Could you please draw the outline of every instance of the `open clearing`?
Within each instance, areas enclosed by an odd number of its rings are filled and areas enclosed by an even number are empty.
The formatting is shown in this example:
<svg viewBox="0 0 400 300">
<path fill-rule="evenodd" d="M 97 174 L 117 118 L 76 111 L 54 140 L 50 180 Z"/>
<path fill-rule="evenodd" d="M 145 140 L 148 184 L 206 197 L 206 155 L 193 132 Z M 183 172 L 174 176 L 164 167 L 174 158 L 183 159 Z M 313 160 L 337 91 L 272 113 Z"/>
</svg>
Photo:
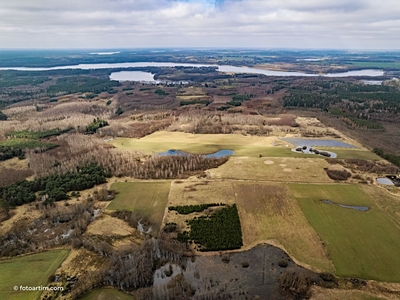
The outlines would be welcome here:
<svg viewBox="0 0 400 300">
<path fill-rule="evenodd" d="M 155 232 L 159 230 L 163 217 L 168 198 L 170 187 L 170 181 L 158 181 L 156 182 L 117 182 L 112 184 L 111 189 L 116 190 L 117 194 L 114 200 L 111 201 L 107 208 L 110 210 L 128 210 L 142 214 L 148 218 L 152 224 L 152 228 Z"/>
<path fill-rule="evenodd" d="M 107 215 L 103 215 L 103 216 L 97 219 L 89 225 L 86 232 L 90 234 L 101 235 L 112 236 L 110 235 L 126 236 L 132 234 L 135 230 L 122 220 Z"/>
<path fill-rule="evenodd" d="M 82 296 L 81 300 L 112 300 L 116 299 L 121 300 L 131 300 L 136 299 L 132 296 L 112 288 L 108 288 L 106 287 L 104 288 L 96 289 L 91 291 L 83 296 Z"/>
<path fill-rule="evenodd" d="M 268 137 L 246 136 L 235 134 L 191 134 L 179 132 L 175 132 L 159 131 L 140 139 L 120 138 L 110 141 L 110 143 L 119 148 L 141 150 L 148 153 L 155 152 L 161 152 L 173 149 L 201 154 L 206 154 L 215 152 L 224 149 L 230 149 L 234 151 L 234 156 L 259 156 L 266 147 L 272 147 L 275 137 Z"/>
<path fill-rule="evenodd" d="M 298 201 L 307 219 L 324 242 L 336 269 L 337 276 L 371 279 L 389 282 L 400 282 L 400 273 L 398 267 L 400 263 L 398 252 L 400 248 L 400 230 L 372 200 L 356 185 L 336 184 L 332 185 L 302 184 L 288 184 L 294 196 Z M 319 200 L 326 199 L 338 203 L 350 205 L 359 205 L 371 207 L 369 211 L 364 212 L 324 203 Z"/>
<path fill-rule="evenodd" d="M 334 268 L 320 239 L 303 214 L 296 200 L 290 194 L 286 185 L 282 184 L 237 183 L 235 183 L 234 188 L 242 227 L 243 241 L 245 248 L 263 241 L 267 241 L 271 240 L 274 244 L 282 245 L 295 260 L 323 271 L 334 272 Z"/>
<path fill-rule="evenodd" d="M 147 153 L 162 152 L 173 149 L 199 154 L 206 154 L 213 153 L 220 150 L 229 149 L 235 151 L 233 156 L 264 157 L 282 157 L 315 158 L 322 159 L 326 157 L 315 155 L 310 155 L 291 151 L 290 147 L 282 146 L 286 143 L 273 136 L 246 136 L 239 134 L 193 134 L 178 132 L 159 131 L 139 139 L 129 138 L 118 138 L 108 142 L 118 148 L 139 150 Z M 324 148 L 325 150 L 337 153 L 339 158 L 381 159 L 378 156 L 371 152 L 363 150 L 352 150 L 336 148 Z"/>
<path fill-rule="evenodd" d="M 330 165 L 323 159 L 305 158 L 287 158 L 265 157 L 258 158 L 250 157 L 231 157 L 226 163 L 214 169 L 209 170 L 212 178 L 237 179 L 248 179 L 260 181 L 271 181 L 294 182 L 333 182 L 326 174 L 327 173 L 323 170 Z"/>
<path fill-rule="evenodd" d="M 12 290 L 14 286 L 47 286 L 48 277 L 55 271 L 68 254 L 70 250 L 55 250 L 3 260 L 0 261 L 0 299 L 37 299 L 41 293 L 41 291 L 27 291 L 21 292 Z"/>
</svg>

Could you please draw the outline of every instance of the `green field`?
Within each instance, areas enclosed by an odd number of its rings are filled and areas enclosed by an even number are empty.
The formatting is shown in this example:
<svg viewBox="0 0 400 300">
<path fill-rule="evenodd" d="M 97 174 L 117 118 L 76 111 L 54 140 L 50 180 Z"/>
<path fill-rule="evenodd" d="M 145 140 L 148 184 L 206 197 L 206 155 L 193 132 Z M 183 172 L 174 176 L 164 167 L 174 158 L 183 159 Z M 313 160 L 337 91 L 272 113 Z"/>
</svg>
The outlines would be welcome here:
<svg viewBox="0 0 400 300">
<path fill-rule="evenodd" d="M 37 299 L 40 295 L 42 291 L 14 291 L 13 286 L 47 286 L 48 278 L 59 266 L 69 253 L 69 250 L 55 250 L 53 251 L 49 251 L 0 261 L 0 299 L 11 299 L 15 300 L 22 299 Z"/>
<path fill-rule="evenodd" d="M 118 148 L 139 150 L 147 153 L 162 152 L 173 149 L 199 154 L 206 154 L 215 152 L 224 149 L 229 149 L 234 151 L 233 156 L 264 157 L 287 157 L 324 158 L 326 157 L 315 155 L 310 155 L 291 151 L 291 148 L 274 146 L 277 137 L 269 137 L 247 136 L 236 134 L 192 134 L 180 132 L 173 132 L 159 131 L 139 139 L 129 138 L 118 138 L 109 142 Z M 337 153 L 340 158 L 380 159 L 382 159 L 372 152 L 361 150 L 355 150 L 332 148 L 326 148 L 325 150 Z"/>
<path fill-rule="evenodd" d="M 159 181 L 157 182 L 117 182 L 112 184 L 111 189 L 116 190 L 117 194 L 114 200 L 111 201 L 107 208 L 110 210 L 127 210 L 137 212 L 142 214 L 148 218 L 152 224 L 153 231 L 157 231 L 160 227 L 164 214 L 168 199 L 170 187 L 170 181 Z"/>
<path fill-rule="evenodd" d="M 121 300 L 132 300 L 135 298 L 132 296 L 112 288 L 99 288 L 101 289 L 96 289 L 91 291 L 83 296 L 81 299 L 84 300 L 112 300 L 116 299 Z"/>
<path fill-rule="evenodd" d="M 148 153 L 155 152 L 161 152 L 174 149 L 200 154 L 206 154 L 215 152 L 224 149 L 230 149 L 234 151 L 234 156 L 259 156 L 267 147 L 271 147 L 273 139 L 268 137 L 245 136 L 236 134 L 191 134 L 179 132 L 167 132 L 159 131 L 140 139 L 120 138 L 113 140 L 110 143 L 119 148 L 140 150 Z"/>
<path fill-rule="evenodd" d="M 337 271 L 337 276 L 371 279 L 389 282 L 400 282 L 400 274 L 399 270 L 400 262 L 399 250 L 400 246 L 400 229 L 396 227 L 381 209 L 356 185 L 335 184 L 329 185 L 295 184 L 289 184 L 292 193 L 299 203 L 301 208 L 307 219 L 321 238 L 325 245 Z M 371 210 L 364 212 L 340 207 L 336 205 L 322 203 L 320 199 L 326 199 L 343 204 L 368 206 Z"/>
</svg>

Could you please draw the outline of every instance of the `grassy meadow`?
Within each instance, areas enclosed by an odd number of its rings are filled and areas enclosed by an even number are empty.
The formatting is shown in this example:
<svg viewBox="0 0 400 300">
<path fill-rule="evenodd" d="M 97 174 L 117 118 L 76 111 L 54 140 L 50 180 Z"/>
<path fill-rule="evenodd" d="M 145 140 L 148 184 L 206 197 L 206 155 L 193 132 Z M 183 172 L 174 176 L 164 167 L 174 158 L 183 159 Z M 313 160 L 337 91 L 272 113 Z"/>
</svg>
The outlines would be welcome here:
<svg viewBox="0 0 400 300">
<path fill-rule="evenodd" d="M 11 299 L 16 300 L 29 299 L 37 299 L 40 295 L 42 291 L 14 291 L 13 286 L 47 286 L 49 276 L 54 273 L 61 263 L 67 256 L 70 250 L 53 250 L 30 255 L 2 260 L 0 260 L 0 299 Z"/>
<path fill-rule="evenodd" d="M 159 181 L 155 182 L 117 182 L 112 184 L 111 189 L 116 190 L 117 194 L 107 207 L 110 210 L 124 210 L 140 212 L 149 219 L 152 224 L 152 228 L 156 231 L 159 229 L 163 218 L 170 188 L 170 181 Z"/>
<path fill-rule="evenodd" d="M 276 137 L 272 136 L 265 137 L 257 136 L 246 136 L 239 134 L 192 134 L 180 132 L 175 132 L 159 131 L 139 139 L 129 138 L 118 138 L 108 142 L 118 148 L 139 150 L 147 153 L 162 152 L 173 149 L 199 154 L 209 154 L 224 149 L 229 149 L 234 151 L 233 156 L 242 157 L 242 156 L 253 157 L 282 157 L 305 158 L 316 158 L 323 159 L 323 156 L 304 154 L 291 151 L 291 147 L 280 146 L 276 146 L 285 144 Z M 327 148 L 324 150 L 336 152 L 340 158 L 380 159 L 378 156 L 371 152 L 363 150 L 352 150 L 336 148 Z"/>
<path fill-rule="evenodd" d="M 290 192 L 285 184 L 278 184 L 264 183 L 266 184 L 237 182 L 234 187 L 239 214 L 241 221 L 244 247 L 254 245 L 262 241 L 268 241 L 283 247 L 292 257 L 298 261 L 323 271 L 334 272 L 334 268 L 320 239 L 303 214 L 295 198 L 290 195 Z"/>
<path fill-rule="evenodd" d="M 170 149 L 175 149 L 200 154 L 206 154 L 215 152 L 224 149 L 230 149 L 235 151 L 235 156 L 258 156 L 261 149 L 272 146 L 274 138 L 270 137 L 265 137 L 245 136 L 237 134 L 191 134 L 180 132 L 172 132 L 160 131 L 149 135 L 140 139 L 120 138 L 113 140 L 110 143 L 119 148 L 128 149 L 134 149 L 141 150 L 148 153 L 166 151 Z"/>
<path fill-rule="evenodd" d="M 400 230 L 374 202 L 356 185 L 335 184 L 330 185 L 314 184 L 289 184 L 291 192 L 298 202 L 305 216 L 323 241 L 334 264 L 337 276 L 371 279 L 389 282 L 400 282 L 400 273 L 398 267 L 400 263 L 398 252 L 400 248 Z M 359 211 L 321 202 L 321 198 L 342 204 L 367 206 L 371 209 L 365 212 Z"/>
<path fill-rule="evenodd" d="M 212 178 L 221 179 L 235 179 L 239 180 L 243 179 L 261 181 L 301 182 L 332 182 L 323 169 L 329 165 L 324 159 L 304 158 L 264 157 L 259 158 L 249 157 L 232 157 L 226 163 L 215 169 L 209 170 Z"/>
</svg>

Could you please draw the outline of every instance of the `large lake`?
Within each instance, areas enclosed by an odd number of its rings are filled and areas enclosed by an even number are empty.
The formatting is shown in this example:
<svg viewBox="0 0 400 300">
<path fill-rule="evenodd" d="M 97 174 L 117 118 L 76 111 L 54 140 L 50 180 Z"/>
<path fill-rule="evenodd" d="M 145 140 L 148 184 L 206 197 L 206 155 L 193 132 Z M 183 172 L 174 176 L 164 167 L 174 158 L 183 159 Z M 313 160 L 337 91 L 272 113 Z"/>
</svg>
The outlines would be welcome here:
<svg viewBox="0 0 400 300">
<path fill-rule="evenodd" d="M 278 71 L 260 69 L 248 67 L 241 67 L 226 65 L 193 64 L 187 63 L 170 63 L 166 62 L 162 63 L 148 62 L 130 62 L 125 63 L 113 63 L 91 64 L 83 64 L 43 68 L 15 67 L 2 67 L 0 70 L 40 71 L 67 69 L 97 69 L 118 68 L 141 67 L 173 67 L 177 66 L 190 67 L 217 67 L 218 72 L 234 73 L 263 74 L 269 76 L 313 76 L 336 77 L 359 76 L 367 76 L 371 77 L 384 75 L 384 71 L 369 69 L 337 73 L 317 74 L 310 74 L 302 72 Z M 153 75 L 147 72 L 127 71 L 123 71 L 119 72 L 112 72 L 109 79 L 121 81 L 154 81 Z"/>
</svg>

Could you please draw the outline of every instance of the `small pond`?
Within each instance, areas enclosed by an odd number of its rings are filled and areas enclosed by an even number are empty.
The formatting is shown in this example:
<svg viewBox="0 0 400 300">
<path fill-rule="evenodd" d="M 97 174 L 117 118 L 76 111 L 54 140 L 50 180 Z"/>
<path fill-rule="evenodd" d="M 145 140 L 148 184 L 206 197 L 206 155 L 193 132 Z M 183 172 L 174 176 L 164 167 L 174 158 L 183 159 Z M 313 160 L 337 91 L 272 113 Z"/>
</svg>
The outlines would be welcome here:
<svg viewBox="0 0 400 300">
<path fill-rule="evenodd" d="M 353 148 L 358 148 L 355 146 L 350 144 L 335 140 L 317 139 L 296 138 L 281 138 L 281 140 L 292 144 L 296 146 L 307 146 L 308 148 L 313 147 L 334 147 Z"/>
<path fill-rule="evenodd" d="M 327 204 L 336 205 L 345 208 L 353 209 L 355 210 L 362 211 L 364 212 L 369 210 L 369 207 L 367 206 L 360 206 L 348 205 L 332 202 L 334 201 L 323 199 L 322 202 Z"/>
<path fill-rule="evenodd" d="M 388 178 L 377 178 L 377 182 L 380 184 L 387 185 L 394 185 L 394 183 Z"/>
<path fill-rule="evenodd" d="M 228 149 L 218 150 L 217 152 L 204 155 L 207 158 L 220 158 L 233 155 L 234 153 L 234 151 Z M 163 156 L 185 156 L 193 154 L 191 153 L 178 150 L 169 150 L 165 152 L 159 152 L 158 155 Z"/>
</svg>

